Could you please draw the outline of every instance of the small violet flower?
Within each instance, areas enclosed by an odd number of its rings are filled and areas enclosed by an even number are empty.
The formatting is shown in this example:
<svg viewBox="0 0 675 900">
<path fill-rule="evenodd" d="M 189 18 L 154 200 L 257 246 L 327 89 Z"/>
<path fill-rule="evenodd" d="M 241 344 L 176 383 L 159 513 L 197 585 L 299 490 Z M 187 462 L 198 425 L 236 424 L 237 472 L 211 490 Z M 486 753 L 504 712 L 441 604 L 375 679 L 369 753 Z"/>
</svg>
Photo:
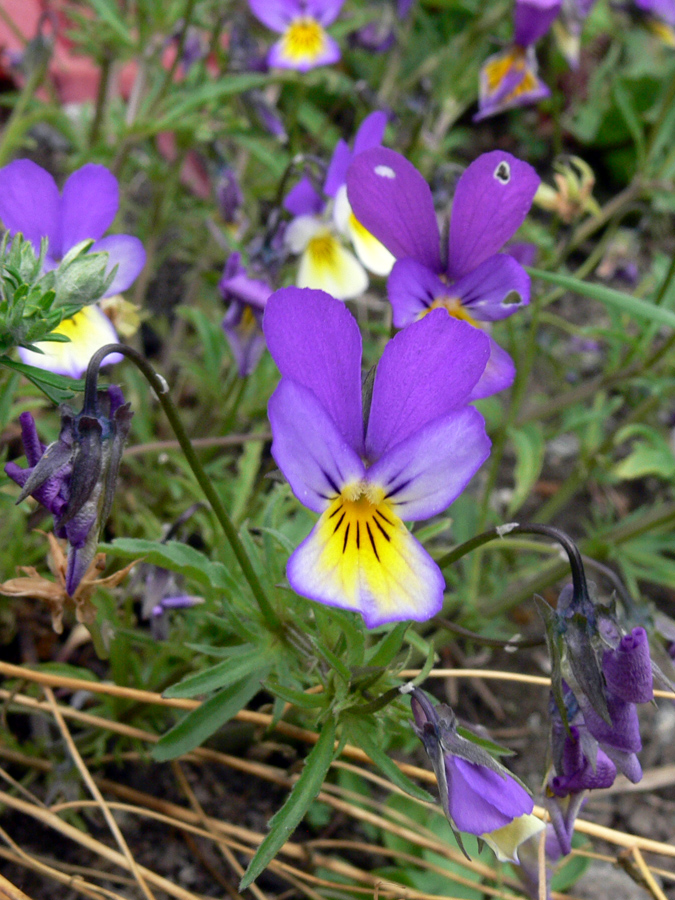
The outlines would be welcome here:
<svg viewBox="0 0 675 900">
<path fill-rule="evenodd" d="M 31 495 L 53 515 L 56 536 L 68 540 L 69 547 L 65 591 L 72 597 L 95 555 L 100 531 L 109 515 L 124 444 L 129 432 L 132 414 L 118 386 L 110 386 L 106 392 L 101 392 L 92 409 L 85 408 L 78 414 L 66 405 L 61 407 L 61 429 L 58 439 L 47 447 L 40 441 L 32 415 L 26 412 L 21 415 L 22 437 L 29 466 L 23 469 L 13 462 L 6 463 L 5 473 L 22 488 L 17 503 Z"/>
<path fill-rule="evenodd" d="M 56 268 L 63 257 L 80 242 L 93 239 L 92 252 L 107 252 L 109 259 L 109 270 L 117 267 L 113 280 L 104 297 L 110 297 L 129 287 L 141 271 L 145 262 L 145 252 L 139 239 L 129 235 L 102 236 L 114 220 L 119 204 L 119 190 L 116 178 L 102 165 L 88 164 L 77 170 L 67 179 L 61 193 L 50 173 L 29 160 L 24 159 L 15 161 L 0 169 L 0 217 L 10 234 L 21 233 L 39 251 L 42 238 L 49 240 L 45 266 L 48 270 Z M 43 342 L 36 345 L 44 352 L 37 353 L 19 347 L 19 354 L 25 363 L 57 373 L 77 377 L 82 375 L 92 354 L 106 343 L 117 342 L 117 335 L 110 321 L 96 305 L 83 307 L 72 319 L 64 320 L 54 331 L 70 338 L 70 343 Z M 108 364 L 120 361 L 120 355 L 110 355 Z"/>
<path fill-rule="evenodd" d="M 325 604 L 361 612 L 368 627 L 401 620 L 425 621 L 438 612 L 443 602 L 444 580 L 439 568 L 402 522 L 423 520 L 441 512 L 459 495 L 490 452 L 482 416 L 466 403 L 490 355 L 487 338 L 479 331 L 438 311 L 397 335 L 384 349 L 364 408 L 361 379 L 361 338 L 357 322 L 343 304 L 321 291 L 291 287 L 275 292 L 267 302 L 263 324 L 267 345 L 283 377 L 267 407 L 273 435 L 272 454 L 298 500 L 321 517 L 308 537 L 292 554 L 286 571 L 295 592 Z"/>
<path fill-rule="evenodd" d="M 325 28 L 334 22 L 345 0 L 249 0 L 250 9 L 254 16 L 271 30 L 281 34 L 281 39 L 270 49 L 267 60 L 270 67 L 289 68 L 304 72 L 316 67 L 337 62 L 341 56 L 338 44 L 327 33 Z"/>
<path fill-rule="evenodd" d="M 478 322 L 503 319 L 530 302 L 530 278 L 512 255 L 498 252 L 524 222 L 540 180 L 531 166 L 500 150 L 483 154 L 466 169 L 456 186 L 446 255 L 442 250 L 440 233 L 430 188 L 419 172 L 402 155 L 385 148 L 374 148 L 358 155 L 350 165 L 346 180 L 348 196 L 356 217 L 397 259 L 386 284 L 395 326 L 401 329 L 438 307 L 478 328 Z M 490 338 L 491 357 L 485 372 L 470 399 L 488 396 L 511 385 L 516 369 L 510 356 Z"/>
<path fill-rule="evenodd" d="M 518 861 L 517 849 L 519 844 L 531 837 L 544 827 L 542 822 L 532 814 L 533 804 L 532 798 L 510 773 L 483 748 L 459 735 L 454 714 L 451 708 L 445 704 L 433 705 L 426 694 L 418 688 L 403 687 L 402 692 L 411 692 L 411 707 L 414 717 L 413 728 L 425 747 L 436 776 L 442 806 L 460 847 L 465 852 L 459 832 L 472 834 L 487 842 L 502 860 Z"/>
<path fill-rule="evenodd" d="M 671 47 L 675 47 L 675 0 L 634 0 L 634 4 L 638 11 L 645 19 L 647 27 L 665 43 Z"/>
<path fill-rule="evenodd" d="M 596 0 L 563 0 L 559 18 L 553 24 L 553 33 L 557 43 L 570 68 L 577 69 L 579 64 L 581 43 L 581 34 L 586 20 L 591 12 Z"/>
<path fill-rule="evenodd" d="M 381 145 L 387 120 L 386 113 L 377 110 L 364 119 L 355 137 L 353 151 L 342 138 L 336 146 L 328 167 L 322 194 L 316 190 L 307 176 L 303 177 L 284 199 L 284 207 L 295 216 L 285 232 L 285 242 L 292 253 L 300 254 L 300 264 L 296 282 L 298 287 L 309 287 L 324 290 L 339 299 L 351 299 L 363 293 L 369 284 L 366 269 L 378 275 L 388 275 L 394 263 L 394 257 L 354 216 L 347 197 L 346 176 L 352 160 L 365 151 Z M 357 257 L 344 247 L 338 234 L 350 239 Z"/>
<path fill-rule="evenodd" d="M 229 305 L 222 326 L 236 362 L 240 377 L 245 377 L 253 371 L 260 359 L 265 347 L 265 340 L 262 329 L 263 312 L 267 301 L 273 290 L 270 285 L 263 281 L 249 277 L 245 268 L 241 265 L 239 253 L 233 253 L 227 261 L 219 287 L 222 297 Z"/>
<path fill-rule="evenodd" d="M 514 41 L 510 47 L 490 57 L 482 67 L 479 78 L 479 111 L 474 117 L 475 122 L 509 109 L 534 103 L 549 96 L 551 91 L 538 76 L 538 66 L 533 45 L 548 31 L 560 11 L 563 0 L 515 0 L 514 15 Z"/>
</svg>

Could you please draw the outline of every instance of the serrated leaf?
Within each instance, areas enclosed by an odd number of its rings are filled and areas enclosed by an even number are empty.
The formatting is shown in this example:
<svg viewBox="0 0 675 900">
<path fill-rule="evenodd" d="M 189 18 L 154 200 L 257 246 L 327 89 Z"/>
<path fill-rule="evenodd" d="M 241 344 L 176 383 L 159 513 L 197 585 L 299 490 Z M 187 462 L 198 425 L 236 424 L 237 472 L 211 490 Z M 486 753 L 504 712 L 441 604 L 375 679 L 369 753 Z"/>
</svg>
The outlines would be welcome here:
<svg viewBox="0 0 675 900">
<path fill-rule="evenodd" d="M 52 402 L 58 405 L 73 397 L 76 391 L 84 391 L 84 381 L 73 379 L 42 370 L 36 367 L 17 362 L 5 356 L 0 356 L 0 364 L 20 373 L 43 392 Z"/>
<path fill-rule="evenodd" d="M 390 757 L 384 752 L 373 737 L 370 730 L 377 734 L 377 728 L 374 720 L 369 721 L 350 718 L 349 723 L 349 729 L 352 740 L 361 748 L 392 783 L 411 796 L 421 801 L 433 803 L 434 799 L 427 791 L 417 785 L 403 773 Z"/>
<path fill-rule="evenodd" d="M 267 669 L 262 669 L 248 678 L 234 684 L 215 695 L 190 712 L 168 732 L 162 737 L 152 750 L 152 757 L 157 761 L 168 761 L 189 752 L 201 744 L 241 710 L 261 690 L 261 681 L 267 676 Z"/>
<path fill-rule="evenodd" d="M 545 456 L 545 443 L 541 426 L 536 423 L 530 423 L 519 428 L 510 430 L 509 435 L 513 443 L 516 453 L 516 461 L 514 469 L 514 476 L 515 488 L 508 509 L 508 517 L 514 515 L 528 498 L 532 489 L 540 476 Z"/>
<path fill-rule="evenodd" d="M 125 558 L 138 558 L 143 557 L 145 562 L 165 568 L 205 585 L 215 587 L 229 592 L 236 588 L 236 583 L 223 563 L 210 561 L 204 554 L 188 545 L 177 541 L 158 542 L 143 539 L 119 538 L 110 543 L 101 545 L 101 549 L 108 553 Z"/>
<path fill-rule="evenodd" d="M 289 838 L 304 816 L 309 806 L 320 791 L 335 753 L 336 720 L 329 716 L 324 724 L 318 741 L 307 757 L 301 774 L 284 805 L 270 820 L 268 833 L 256 851 L 239 886 L 240 891 L 245 890 L 262 872 Z"/>
</svg>

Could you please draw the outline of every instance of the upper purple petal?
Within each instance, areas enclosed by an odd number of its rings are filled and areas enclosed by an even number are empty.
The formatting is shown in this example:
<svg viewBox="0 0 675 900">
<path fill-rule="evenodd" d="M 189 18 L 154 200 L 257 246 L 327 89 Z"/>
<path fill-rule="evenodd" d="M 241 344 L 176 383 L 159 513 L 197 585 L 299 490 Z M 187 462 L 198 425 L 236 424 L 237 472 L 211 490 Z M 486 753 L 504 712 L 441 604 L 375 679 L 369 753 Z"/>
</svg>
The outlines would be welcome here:
<svg viewBox="0 0 675 900">
<path fill-rule="evenodd" d="M 388 343 L 377 368 L 374 384 L 366 440 L 366 454 L 373 462 L 383 456 L 385 452 L 435 419 L 466 404 L 470 393 L 482 374 L 489 356 L 489 342 L 483 333 L 469 324 L 450 317 L 444 309 L 431 312 L 421 320 L 410 325 Z"/>
<path fill-rule="evenodd" d="M 489 456 L 491 443 L 485 431 L 485 424 L 481 415 L 471 407 L 466 407 L 434 420 L 393 447 L 368 470 L 368 481 L 381 486 L 400 517 L 407 521 L 427 519 L 445 510 L 464 489 L 477 470 Z"/>
<path fill-rule="evenodd" d="M 111 235 L 96 242 L 91 248 L 91 252 L 99 251 L 108 253 L 109 259 L 107 270 L 109 274 L 114 267 L 119 266 L 111 284 L 103 296 L 108 297 L 113 296 L 127 289 L 133 283 L 145 264 L 146 254 L 142 243 L 138 238 L 128 235 Z"/>
<path fill-rule="evenodd" d="M 559 13 L 562 5 L 562 0 L 516 0 L 514 12 L 514 40 L 516 44 L 525 47 L 535 43 L 546 33 Z"/>
<path fill-rule="evenodd" d="M 41 238 L 47 237 L 49 244 L 49 255 L 55 258 L 61 257 L 61 200 L 59 191 L 53 178 L 47 171 L 30 160 L 19 159 L 0 169 L 0 218 L 9 232 L 13 234 L 19 232 L 39 250 Z"/>
<path fill-rule="evenodd" d="M 283 376 L 292 379 L 312 391 L 331 418 L 344 438 L 357 453 L 361 453 L 363 446 L 363 430 L 361 392 L 361 336 L 357 323 L 344 304 L 322 291 L 305 288 L 288 287 L 277 291 L 268 299 L 263 322 L 263 328 L 269 350 Z"/>
<path fill-rule="evenodd" d="M 73 172 L 65 183 L 62 194 L 61 219 L 61 255 L 65 255 L 70 249 L 81 241 L 90 239 L 99 240 L 112 223 L 119 207 L 119 191 L 117 178 L 103 166 L 90 163 Z"/>
<path fill-rule="evenodd" d="M 358 455 L 345 440 L 327 412 L 312 391 L 289 379 L 283 378 L 269 401 L 268 412 L 273 435 L 272 454 L 299 501 L 314 512 L 323 512 L 346 484 L 363 479 L 365 469 Z"/>
<path fill-rule="evenodd" d="M 253 15 L 274 32 L 282 33 L 293 19 L 301 16 L 303 9 L 300 0 L 249 0 L 249 6 Z"/>
<path fill-rule="evenodd" d="M 307 215 L 316 215 L 322 211 L 324 204 L 324 200 L 314 186 L 310 178 L 305 175 L 291 190 L 284 199 L 283 204 L 284 208 L 294 216 Z"/>
<path fill-rule="evenodd" d="M 490 355 L 482 375 L 469 396 L 470 402 L 488 397 L 510 387 L 515 378 L 516 368 L 512 358 L 490 335 L 486 335 L 489 341 L 490 349 Z"/>
<path fill-rule="evenodd" d="M 623 700 L 634 703 L 645 703 L 653 700 L 653 680 L 649 646 L 647 634 L 644 628 L 636 626 L 629 635 L 625 635 L 617 648 L 604 651 L 602 666 L 608 689 Z"/>
<path fill-rule="evenodd" d="M 449 792 L 449 810 L 456 827 L 461 831 L 477 835 L 483 834 L 503 827 L 519 816 L 531 813 L 533 808 L 533 801 L 526 791 L 512 778 L 508 776 L 503 777 L 486 767 L 446 754 L 446 770 Z"/>
<path fill-rule="evenodd" d="M 510 244 L 504 248 L 504 252 L 507 253 L 523 266 L 534 266 L 538 251 L 537 245 L 531 242 L 525 241 L 518 241 Z"/>
<path fill-rule="evenodd" d="M 324 26 L 328 26 L 337 18 L 344 3 L 344 0 L 304 0 L 305 14 L 315 19 Z"/>
<path fill-rule="evenodd" d="M 457 297 L 475 319 L 482 321 L 496 321 L 507 317 L 529 303 L 530 295 L 530 278 L 520 264 L 509 254 L 494 254 L 445 290 L 446 294 Z"/>
<path fill-rule="evenodd" d="M 540 180 L 534 169 L 528 164 L 503 151 L 493 151 L 482 155 L 469 166 L 459 180 L 454 197 L 449 235 L 448 268 L 451 278 L 458 278 L 476 267 L 498 251 L 522 224 L 530 208 Z"/>
<path fill-rule="evenodd" d="M 372 148 L 355 157 L 347 173 L 348 198 L 357 220 L 386 247 L 398 259 L 411 257 L 436 272 L 441 271 L 439 230 L 430 188 L 416 168 L 401 155 L 387 148 Z"/>
<path fill-rule="evenodd" d="M 353 154 L 345 140 L 340 139 L 336 145 L 328 167 L 323 189 L 326 196 L 334 197 L 341 186 L 345 183 L 347 171 L 352 160 Z"/>
<path fill-rule="evenodd" d="M 380 109 L 369 114 L 363 121 L 357 131 L 354 142 L 354 156 L 372 148 L 379 147 L 382 142 L 388 119 L 388 114 Z"/>
</svg>

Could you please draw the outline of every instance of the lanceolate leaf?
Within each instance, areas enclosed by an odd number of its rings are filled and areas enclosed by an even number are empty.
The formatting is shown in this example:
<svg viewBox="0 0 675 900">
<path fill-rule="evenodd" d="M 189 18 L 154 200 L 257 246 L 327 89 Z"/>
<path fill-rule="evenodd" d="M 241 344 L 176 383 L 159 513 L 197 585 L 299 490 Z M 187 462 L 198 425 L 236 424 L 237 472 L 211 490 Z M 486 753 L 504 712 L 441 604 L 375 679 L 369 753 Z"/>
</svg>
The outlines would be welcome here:
<svg viewBox="0 0 675 900">
<path fill-rule="evenodd" d="M 419 787 L 406 776 L 395 763 L 379 746 L 375 737 L 376 733 L 376 724 L 373 719 L 361 719 L 351 718 L 350 723 L 350 730 L 353 741 L 362 749 L 381 770 L 389 780 L 402 790 L 419 800 L 429 802 L 434 802 L 434 798 L 426 791 Z"/>
<path fill-rule="evenodd" d="M 304 816 L 309 806 L 319 792 L 335 754 L 334 746 L 336 730 L 336 720 L 330 717 L 325 722 L 319 739 L 307 758 L 301 775 L 283 807 L 274 815 L 269 824 L 270 830 L 253 857 L 239 887 L 240 892 L 245 890 L 261 873 L 291 835 Z"/>
</svg>

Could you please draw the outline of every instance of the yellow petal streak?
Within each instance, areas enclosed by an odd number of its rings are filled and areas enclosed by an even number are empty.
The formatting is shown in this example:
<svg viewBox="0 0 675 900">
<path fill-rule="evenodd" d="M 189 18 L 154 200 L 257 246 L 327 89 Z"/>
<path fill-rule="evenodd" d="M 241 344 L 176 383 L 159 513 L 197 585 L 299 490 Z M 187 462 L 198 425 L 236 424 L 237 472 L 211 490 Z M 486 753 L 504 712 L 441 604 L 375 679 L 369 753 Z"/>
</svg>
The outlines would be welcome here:
<svg viewBox="0 0 675 900">
<path fill-rule="evenodd" d="M 293 21 L 282 37 L 281 48 L 281 55 L 289 62 L 296 65 L 310 64 L 316 61 L 326 50 L 326 34 L 321 24 L 311 17 L 303 17 Z"/>
<path fill-rule="evenodd" d="M 467 322 L 475 327 L 480 327 L 476 321 L 462 304 L 460 299 L 455 297 L 439 297 L 432 302 L 429 307 L 421 313 L 420 318 L 426 316 L 432 309 L 443 308 L 453 317 Z"/>
<path fill-rule="evenodd" d="M 369 626 L 407 618 L 423 620 L 434 614 L 442 601 L 443 579 L 434 563 L 412 536 L 385 498 L 382 489 L 364 482 L 360 482 L 345 487 L 321 517 L 309 537 L 298 549 L 289 562 L 289 579 L 297 591 L 322 602 L 361 612 Z"/>
<path fill-rule="evenodd" d="M 514 101 L 523 95 L 535 91 L 540 81 L 530 67 L 524 49 L 516 45 L 505 52 L 497 55 L 487 62 L 484 68 L 481 87 L 481 93 L 484 99 L 490 99 L 500 91 L 505 80 L 515 72 L 521 75 L 520 81 L 516 85 L 508 94 L 501 98 L 500 102 L 504 104 Z"/>
</svg>

